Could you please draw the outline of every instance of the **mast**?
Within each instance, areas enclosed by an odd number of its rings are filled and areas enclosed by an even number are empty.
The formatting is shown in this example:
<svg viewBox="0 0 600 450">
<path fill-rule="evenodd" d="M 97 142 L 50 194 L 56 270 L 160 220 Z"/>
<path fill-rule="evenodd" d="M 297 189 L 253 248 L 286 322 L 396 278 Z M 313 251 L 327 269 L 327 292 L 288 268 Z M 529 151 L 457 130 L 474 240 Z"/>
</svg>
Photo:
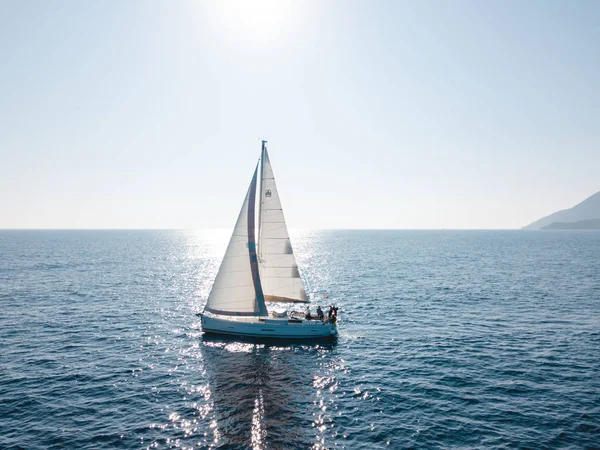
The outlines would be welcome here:
<svg viewBox="0 0 600 450">
<path fill-rule="evenodd" d="M 260 161 L 260 178 L 259 201 L 258 228 L 258 260 L 260 261 L 262 258 L 262 241 L 261 243 L 262 232 L 261 219 L 263 207 L 263 188 L 264 166 L 264 159 L 267 140 L 262 140 L 261 156 Z"/>
</svg>

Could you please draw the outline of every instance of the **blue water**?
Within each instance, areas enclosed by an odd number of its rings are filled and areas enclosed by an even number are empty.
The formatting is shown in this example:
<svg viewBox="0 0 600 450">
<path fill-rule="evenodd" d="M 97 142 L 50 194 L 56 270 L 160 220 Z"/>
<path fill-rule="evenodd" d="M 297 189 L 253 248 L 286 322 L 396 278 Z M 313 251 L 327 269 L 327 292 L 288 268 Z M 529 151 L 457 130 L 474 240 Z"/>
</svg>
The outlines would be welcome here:
<svg viewBox="0 0 600 450">
<path fill-rule="evenodd" d="M 333 301 L 340 306 L 340 337 L 334 345 L 264 345 L 204 339 L 195 312 L 202 309 L 227 241 L 227 233 L 172 231 L 0 231 L 0 449 L 15 448 L 349 448 L 589 448 L 600 447 L 600 232 L 319 231 L 293 235 L 300 269 L 316 305 Z"/>
</svg>

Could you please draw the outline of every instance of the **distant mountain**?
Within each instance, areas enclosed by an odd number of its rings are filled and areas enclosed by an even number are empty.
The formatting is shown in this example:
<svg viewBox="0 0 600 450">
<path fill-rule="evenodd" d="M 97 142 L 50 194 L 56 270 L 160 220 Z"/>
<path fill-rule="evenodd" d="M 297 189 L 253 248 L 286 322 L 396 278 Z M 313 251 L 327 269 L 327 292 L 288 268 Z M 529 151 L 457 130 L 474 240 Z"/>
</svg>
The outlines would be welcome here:
<svg viewBox="0 0 600 450">
<path fill-rule="evenodd" d="M 597 192 L 572 208 L 556 212 L 548 216 L 542 218 L 522 228 L 524 229 L 531 230 L 539 230 L 549 226 L 557 222 L 566 223 L 570 223 L 595 219 L 600 219 L 600 192 Z"/>
<path fill-rule="evenodd" d="M 590 219 L 574 222 L 555 222 L 542 228 L 544 230 L 600 230 L 600 219 Z"/>
</svg>

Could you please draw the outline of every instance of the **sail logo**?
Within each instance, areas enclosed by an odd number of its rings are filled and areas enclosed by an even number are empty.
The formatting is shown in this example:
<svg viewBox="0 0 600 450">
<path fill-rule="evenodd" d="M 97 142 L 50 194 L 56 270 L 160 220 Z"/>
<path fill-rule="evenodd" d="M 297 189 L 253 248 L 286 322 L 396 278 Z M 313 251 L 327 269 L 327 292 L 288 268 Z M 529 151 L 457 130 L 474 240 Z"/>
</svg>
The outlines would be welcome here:
<svg viewBox="0 0 600 450">
<path fill-rule="evenodd" d="M 267 189 L 265 193 L 265 197 L 271 197 L 272 194 L 270 189 Z"/>
</svg>

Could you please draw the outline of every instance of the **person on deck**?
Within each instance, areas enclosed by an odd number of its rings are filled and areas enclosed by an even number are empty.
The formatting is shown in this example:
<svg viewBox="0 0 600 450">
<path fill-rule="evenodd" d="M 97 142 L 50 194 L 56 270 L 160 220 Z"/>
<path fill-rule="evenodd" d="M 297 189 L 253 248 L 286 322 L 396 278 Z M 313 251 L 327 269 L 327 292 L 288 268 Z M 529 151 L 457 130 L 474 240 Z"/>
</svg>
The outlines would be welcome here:
<svg viewBox="0 0 600 450">
<path fill-rule="evenodd" d="M 305 314 L 305 319 L 307 320 L 311 320 L 312 318 L 310 310 L 310 307 L 307 306 Z"/>
<path fill-rule="evenodd" d="M 321 320 L 321 322 L 324 318 L 324 314 L 320 306 L 321 305 L 317 306 L 317 312 L 318 320 Z"/>
</svg>

